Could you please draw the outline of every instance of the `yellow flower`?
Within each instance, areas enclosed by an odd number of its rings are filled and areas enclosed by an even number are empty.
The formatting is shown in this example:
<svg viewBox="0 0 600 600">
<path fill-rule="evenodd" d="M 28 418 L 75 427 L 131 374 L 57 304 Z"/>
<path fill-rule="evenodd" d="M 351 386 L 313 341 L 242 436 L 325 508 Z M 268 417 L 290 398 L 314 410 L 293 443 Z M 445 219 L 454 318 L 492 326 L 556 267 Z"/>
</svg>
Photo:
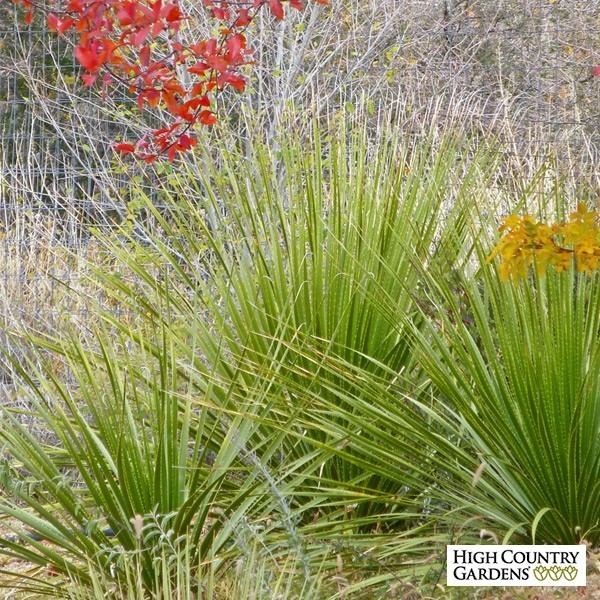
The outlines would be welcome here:
<svg viewBox="0 0 600 600">
<path fill-rule="evenodd" d="M 600 269 L 600 232 L 598 211 L 590 210 L 584 203 L 579 203 L 576 211 L 570 214 L 568 220 L 560 223 L 550 224 L 536 221 L 532 215 L 510 215 L 504 219 L 499 229 L 502 236 L 488 257 L 488 261 L 500 258 L 499 273 L 502 280 L 523 278 L 527 275 L 529 268 L 533 265 L 539 275 L 544 276 L 550 264 L 555 270 L 561 272 L 573 267 L 582 272 L 592 272 Z"/>
</svg>

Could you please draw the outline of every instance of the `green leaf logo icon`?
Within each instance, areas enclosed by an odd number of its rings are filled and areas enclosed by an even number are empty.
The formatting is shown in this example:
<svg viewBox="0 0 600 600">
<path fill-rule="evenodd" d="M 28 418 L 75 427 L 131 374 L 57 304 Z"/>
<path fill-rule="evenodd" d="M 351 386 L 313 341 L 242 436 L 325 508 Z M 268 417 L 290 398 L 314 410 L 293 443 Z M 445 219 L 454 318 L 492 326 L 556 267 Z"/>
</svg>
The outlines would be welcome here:
<svg viewBox="0 0 600 600">
<path fill-rule="evenodd" d="M 557 581 L 561 578 L 563 573 L 563 569 L 562 568 L 557 566 L 558 565 L 554 565 L 548 569 L 548 573 L 550 577 L 553 581 Z"/>
<path fill-rule="evenodd" d="M 562 572 L 563 570 L 563 575 L 568 581 L 572 581 L 574 580 L 578 573 L 578 569 L 574 566 L 570 565 L 571 566 L 563 567 Z"/>
<path fill-rule="evenodd" d="M 540 565 L 536 566 L 533 571 L 535 578 L 539 581 L 543 581 L 547 578 L 548 574 L 548 568 Z"/>
</svg>

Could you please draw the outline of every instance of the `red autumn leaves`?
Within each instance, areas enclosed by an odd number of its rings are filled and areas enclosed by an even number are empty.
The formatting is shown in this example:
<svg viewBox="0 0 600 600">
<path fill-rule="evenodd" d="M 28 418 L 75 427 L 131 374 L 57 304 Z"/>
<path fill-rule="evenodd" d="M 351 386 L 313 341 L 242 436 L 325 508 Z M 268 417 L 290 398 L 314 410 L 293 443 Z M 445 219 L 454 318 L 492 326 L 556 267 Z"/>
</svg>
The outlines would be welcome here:
<svg viewBox="0 0 600 600">
<path fill-rule="evenodd" d="M 177 0 L 56 0 L 47 18 L 48 28 L 59 34 L 75 33 L 74 56 L 83 69 L 82 79 L 88 87 L 99 80 L 103 86 L 124 85 L 136 98 L 138 109 L 157 109 L 170 114 L 170 125 L 149 132 L 135 143 L 123 142 L 115 144 L 115 149 L 124 154 L 133 154 L 150 163 L 165 154 L 172 161 L 179 153 L 188 151 L 197 144 L 197 126 L 211 126 L 218 120 L 213 108 L 216 95 L 227 87 L 242 93 L 247 83 L 241 68 L 252 63 L 245 31 L 260 10 L 265 7 L 278 19 L 285 19 L 285 5 L 298 10 L 305 8 L 302 0 L 201 0 L 204 6 L 219 24 L 217 36 L 189 45 L 182 45 L 179 31 L 190 17 L 182 12 Z M 31 0 L 12 0 L 24 6 L 26 22 L 30 23 L 34 15 Z M 329 0 L 312 0 L 325 5 Z"/>
</svg>

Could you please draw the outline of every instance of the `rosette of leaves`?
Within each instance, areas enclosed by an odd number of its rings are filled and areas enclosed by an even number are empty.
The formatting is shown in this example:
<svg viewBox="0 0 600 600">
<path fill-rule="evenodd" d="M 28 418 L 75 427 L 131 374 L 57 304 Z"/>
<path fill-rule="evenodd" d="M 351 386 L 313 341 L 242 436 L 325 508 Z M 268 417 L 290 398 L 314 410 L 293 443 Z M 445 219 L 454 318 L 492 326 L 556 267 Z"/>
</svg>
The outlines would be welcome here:
<svg viewBox="0 0 600 600">
<path fill-rule="evenodd" d="M 15 365 L 32 408 L 26 414 L 48 433 L 42 441 L 33 434 L 22 413 L 3 408 L 0 435 L 4 451 L 3 495 L 0 508 L 11 534 L 0 537 L 0 553 L 40 566 L 36 576 L 18 581 L 19 588 L 61 595 L 68 580 L 86 588 L 99 579 L 111 583 L 114 595 L 126 590 L 133 572 L 139 597 L 161 597 L 165 590 L 175 590 L 185 564 L 187 592 L 199 593 L 222 566 L 226 567 L 238 540 L 253 518 L 253 508 L 260 497 L 260 507 L 273 517 L 267 495 L 257 494 L 256 463 L 251 462 L 246 442 L 254 426 L 252 420 L 211 410 L 208 400 L 204 407 L 193 406 L 188 388 L 181 382 L 167 338 L 158 333 L 154 341 L 162 348 L 159 356 L 152 355 L 145 343 L 138 346 L 134 355 L 127 352 L 124 340 L 99 331 L 94 347 L 82 345 L 75 337 L 55 344 L 40 340 L 35 341 L 55 358 L 60 357 L 67 363 L 68 381 L 55 373 L 50 364 L 38 369 L 31 360 L 27 365 Z M 54 576 L 48 579 L 46 569 Z"/>
<path fill-rule="evenodd" d="M 477 447 L 483 464 L 477 480 L 495 489 L 496 500 L 480 498 L 471 510 L 485 517 L 499 536 L 517 533 L 520 539 L 548 544 L 589 542 L 593 545 L 600 541 L 600 380 L 597 375 L 600 364 L 600 289 L 598 272 L 549 269 L 512 282 L 502 280 L 495 266 L 485 259 L 488 240 L 481 238 L 477 242 L 479 261 L 475 272 L 460 275 L 460 300 L 443 278 L 430 274 L 429 283 L 438 321 L 428 321 L 426 332 L 415 332 L 421 346 L 421 363 L 435 385 L 435 394 L 460 414 L 465 424 L 464 437 Z M 499 251 L 513 255 L 513 241 L 520 247 L 540 236 L 537 218 L 514 224 L 510 240 L 502 240 Z M 591 231 L 596 238 L 596 225 L 586 219 L 590 213 L 582 207 L 561 228 L 564 239 L 569 235 L 576 246 Z M 472 319 L 467 323 L 458 317 L 466 308 Z"/>
</svg>

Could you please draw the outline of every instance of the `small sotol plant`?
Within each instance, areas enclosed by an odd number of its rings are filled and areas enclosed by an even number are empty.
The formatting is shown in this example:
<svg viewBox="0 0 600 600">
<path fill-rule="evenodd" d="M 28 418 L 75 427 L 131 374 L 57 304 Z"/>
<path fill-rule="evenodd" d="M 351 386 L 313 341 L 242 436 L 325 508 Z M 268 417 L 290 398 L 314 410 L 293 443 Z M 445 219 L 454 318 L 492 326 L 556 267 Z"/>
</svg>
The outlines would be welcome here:
<svg viewBox="0 0 600 600">
<path fill-rule="evenodd" d="M 155 341 L 162 340 L 160 356 L 153 356 L 142 342 L 133 354 L 127 353 L 125 340 L 103 332 L 95 336 L 95 347 L 86 347 L 74 337 L 56 344 L 38 340 L 38 345 L 66 362 L 69 379 L 68 384 L 49 368 L 37 369 L 32 360 L 27 366 L 17 365 L 30 406 L 28 413 L 46 433 L 42 440 L 30 431 L 20 412 L 3 409 L 0 436 L 4 450 L 4 486 L 0 509 L 12 534 L 0 538 L 0 552 L 51 570 L 55 577 L 48 580 L 41 573 L 29 583 L 20 581 L 20 589 L 37 589 L 45 585 L 56 595 L 64 592 L 67 579 L 87 588 L 99 580 L 111 582 L 114 593 L 129 586 L 128 578 L 135 572 L 139 597 L 162 597 L 166 589 L 176 589 L 182 561 L 189 567 L 187 591 L 204 590 L 220 567 L 227 567 L 227 551 L 234 547 L 257 501 L 272 520 L 277 510 L 259 493 L 254 462 L 247 460 L 246 444 L 253 422 L 193 404 L 188 389 L 182 382 L 167 338 L 158 333 Z"/>
<path fill-rule="evenodd" d="M 500 273 L 487 256 L 490 241 L 483 237 L 476 242 L 478 253 L 477 269 L 461 274 L 457 294 L 442 277 L 428 277 L 437 319 L 429 322 L 425 332 L 416 332 L 420 343 L 422 365 L 433 381 L 438 399 L 457 410 L 464 420 L 464 437 L 472 441 L 482 460 L 477 485 L 490 485 L 494 495 L 474 507 L 511 540 L 514 533 L 521 539 L 541 543 L 568 543 L 587 542 L 594 546 L 600 539 L 600 381 L 597 374 L 600 367 L 600 283 L 598 270 L 598 231 L 596 214 L 582 205 L 566 220 L 553 228 L 532 217 L 511 217 L 504 223 L 504 235 L 493 252 L 501 257 Z M 471 319 L 460 318 L 466 309 Z"/>
</svg>

